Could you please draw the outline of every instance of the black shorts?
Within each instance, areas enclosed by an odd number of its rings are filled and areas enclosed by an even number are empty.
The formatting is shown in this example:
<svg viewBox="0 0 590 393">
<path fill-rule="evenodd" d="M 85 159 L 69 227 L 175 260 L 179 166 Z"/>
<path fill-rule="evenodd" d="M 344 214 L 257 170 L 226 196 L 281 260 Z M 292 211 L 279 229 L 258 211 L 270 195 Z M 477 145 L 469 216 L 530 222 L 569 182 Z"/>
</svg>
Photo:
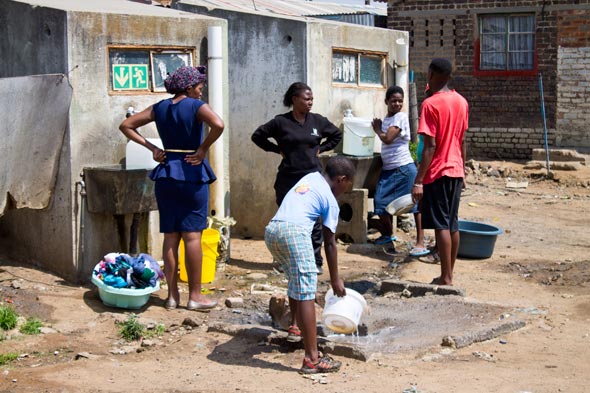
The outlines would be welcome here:
<svg viewBox="0 0 590 393">
<path fill-rule="evenodd" d="M 444 176 L 429 184 L 424 184 L 423 197 L 420 206 L 422 225 L 424 229 L 447 229 L 453 232 L 458 231 L 458 214 L 460 199 L 463 183 L 463 178 L 453 178 Z"/>
</svg>

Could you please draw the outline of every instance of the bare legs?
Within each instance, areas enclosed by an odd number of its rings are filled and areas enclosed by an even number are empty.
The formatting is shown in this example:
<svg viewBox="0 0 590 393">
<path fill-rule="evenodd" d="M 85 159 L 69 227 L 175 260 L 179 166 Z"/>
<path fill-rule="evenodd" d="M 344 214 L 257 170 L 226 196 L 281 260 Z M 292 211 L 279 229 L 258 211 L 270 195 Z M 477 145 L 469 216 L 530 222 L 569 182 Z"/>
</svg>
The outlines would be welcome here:
<svg viewBox="0 0 590 393">
<path fill-rule="evenodd" d="M 289 298 L 290 317 L 290 321 L 289 325 L 291 326 L 295 326 L 299 327 L 297 323 L 297 309 L 298 309 L 297 305 L 297 301 L 292 299 L 293 298 Z"/>
<path fill-rule="evenodd" d="M 182 232 L 182 236 L 185 246 L 185 262 L 187 271 L 189 287 L 189 299 L 204 305 L 215 303 L 206 299 L 208 298 L 201 293 L 202 258 L 201 237 L 201 232 Z"/>
<path fill-rule="evenodd" d="M 379 215 L 380 220 L 378 229 L 380 233 L 384 236 L 392 236 L 393 232 L 392 216 L 386 213 Z"/>
<path fill-rule="evenodd" d="M 165 233 L 164 236 L 163 249 L 164 271 L 168 288 L 168 299 L 172 299 L 177 305 L 179 301 L 178 280 L 178 248 L 181 237 L 180 233 L 174 232 L 176 233 Z"/>
<path fill-rule="evenodd" d="M 453 272 L 459 246 L 460 236 L 459 231 L 451 232 L 447 229 L 436 229 L 435 232 L 436 242 L 441 264 L 441 275 L 438 280 L 438 285 L 453 285 Z"/>
<path fill-rule="evenodd" d="M 188 278 L 189 288 L 189 300 L 205 305 L 214 303 L 201 294 L 202 253 L 201 242 L 201 232 L 164 233 L 163 254 L 165 269 L 165 274 L 168 285 L 168 298 L 173 300 L 177 303 L 179 302 L 178 279 L 178 248 L 182 237 L 185 249 L 185 261 Z"/>
<path fill-rule="evenodd" d="M 422 226 L 421 217 L 421 212 L 416 212 L 418 213 L 414 213 L 414 217 L 416 229 L 417 236 L 416 241 L 415 248 L 424 248 L 424 230 Z"/>
<path fill-rule="evenodd" d="M 309 359 L 312 363 L 316 363 L 318 361 L 319 357 L 317 346 L 317 333 L 315 309 L 315 300 L 311 300 L 299 301 L 289 298 L 289 303 L 295 305 L 296 314 L 298 325 L 302 332 L 305 353 L 305 357 Z"/>
</svg>

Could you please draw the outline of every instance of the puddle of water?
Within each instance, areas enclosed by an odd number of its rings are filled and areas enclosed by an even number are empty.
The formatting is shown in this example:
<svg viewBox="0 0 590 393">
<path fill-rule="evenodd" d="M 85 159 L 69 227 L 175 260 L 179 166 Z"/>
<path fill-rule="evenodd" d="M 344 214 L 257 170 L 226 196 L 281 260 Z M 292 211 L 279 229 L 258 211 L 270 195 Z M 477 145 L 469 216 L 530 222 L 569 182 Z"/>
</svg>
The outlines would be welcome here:
<svg viewBox="0 0 590 393">
<path fill-rule="evenodd" d="M 366 335 L 354 335 L 330 334 L 327 338 L 331 341 L 352 346 L 368 354 L 377 352 L 388 353 L 432 347 L 440 345 L 443 337 L 451 335 L 464 335 L 496 322 L 508 309 L 501 306 L 466 302 L 461 297 L 447 296 L 431 296 L 422 298 L 402 299 L 388 299 L 379 297 L 367 300 L 370 306 L 371 312 L 363 315 L 361 323 L 366 330 Z"/>
</svg>

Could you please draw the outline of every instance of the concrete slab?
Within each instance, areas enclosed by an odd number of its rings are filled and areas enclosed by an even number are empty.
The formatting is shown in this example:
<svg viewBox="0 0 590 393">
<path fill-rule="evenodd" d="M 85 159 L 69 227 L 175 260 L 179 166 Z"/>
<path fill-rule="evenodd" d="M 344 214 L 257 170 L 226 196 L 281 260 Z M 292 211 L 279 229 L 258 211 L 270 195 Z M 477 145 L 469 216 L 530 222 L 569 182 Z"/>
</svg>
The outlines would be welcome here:
<svg viewBox="0 0 590 393">
<path fill-rule="evenodd" d="M 408 291 L 413 296 L 440 295 L 454 295 L 463 297 L 466 296 L 465 291 L 460 288 L 452 286 L 438 285 L 427 284 L 395 279 L 381 281 L 381 295 L 390 292 L 409 293 L 403 291 Z"/>
<path fill-rule="evenodd" d="M 521 320 L 513 320 L 511 321 L 507 321 L 501 322 L 495 325 L 485 327 L 473 332 L 468 332 L 464 334 L 444 337 L 441 345 L 456 348 L 462 348 L 477 342 L 487 341 L 500 336 L 519 329 L 527 324 Z"/>
<path fill-rule="evenodd" d="M 549 158 L 550 162 L 575 162 L 586 163 L 586 157 L 573 149 L 549 149 Z M 532 161 L 546 161 L 546 153 L 545 149 L 533 149 L 532 154 Z"/>
<path fill-rule="evenodd" d="M 461 348 L 477 342 L 493 339 L 523 327 L 526 323 L 516 318 L 502 319 L 514 310 L 500 305 L 467 300 L 460 296 L 419 296 L 410 298 L 375 296 L 365 294 L 369 307 L 362 317 L 358 335 L 348 335 L 334 334 L 319 324 L 318 329 L 318 345 L 321 350 L 329 354 L 366 361 L 380 354 L 389 354 L 406 352 L 417 352 L 442 346 Z M 208 331 L 246 337 L 257 343 L 263 342 L 292 349 L 303 349 L 302 343 L 290 343 L 286 341 L 287 332 L 272 327 L 270 318 L 263 310 L 263 302 L 253 302 L 246 300 L 244 309 L 237 313 L 235 309 L 224 309 L 212 311 L 209 318 Z"/>
</svg>

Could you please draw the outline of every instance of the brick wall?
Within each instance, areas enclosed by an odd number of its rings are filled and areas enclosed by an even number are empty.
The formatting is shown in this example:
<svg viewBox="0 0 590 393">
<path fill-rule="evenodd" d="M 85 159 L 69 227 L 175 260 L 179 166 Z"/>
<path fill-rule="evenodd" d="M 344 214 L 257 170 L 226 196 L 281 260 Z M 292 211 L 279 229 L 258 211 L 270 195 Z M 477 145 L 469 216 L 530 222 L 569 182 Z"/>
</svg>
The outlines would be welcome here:
<svg viewBox="0 0 590 393">
<path fill-rule="evenodd" d="M 537 128 L 492 128 L 470 127 L 466 136 L 468 158 L 488 158 L 497 160 L 500 159 L 531 159 L 532 148 L 544 148 L 544 131 L 543 127 Z M 547 134 L 547 138 L 549 146 L 555 145 L 555 129 L 548 129 Z"/>
<path fill-rule="evenodd" d="M 570 140 L 589 140 L 589 135 L 575 131 L 575 137 L 565 137 L 567 133 L 563 128 L 582 118 L 579 110 L 576 115 L 571 114 L 572 107 L 580 103 L 571 101 L 571 88 L 558 92 L 558 56 L 567 54 L 558 50 L 559 46 L 566 42 L 573 47 L 590 46 L 586 41 L 590 39 L 590 31 L 581 21 L 590 19 L 590 0 L 537 0 L 505 1 L 473 0 L 439 1 L 417 0 L 390 0 L 388 7 L 388 28 L 410 31 L 410 69 L 414 71 L 419 103 L 424 99 L 423 93 L 428 65 L 433 57 L 445 57 L 454 64 L 453 87 L 470 101 L 470 131 L 468 135 L 470 154 L 477 156 L 511 158 L 530 158 L 531 149 L 543 145 L 542 134 L 532 130 L 543 130 L 538 73 L 542 73 L 547 126 L 550 130 L 550 144 L 562 144 Z M 537 56 L 537 70 L 529 75 L 475 75 L 474 70 L 476 47 L 478 43 L 478 15 L 488 13 L 527 13 L 535 15 L 536 25 L 535 37 Z M 569 104 L 570 114 L 566 116 L 564 109 Z M 576 90 L 587 85 L 571 86 Z M 517 138 L 513 135 L 527 135 L 523 138 Z M 581 83 L 587 83 L 587 72 L 586 77 Z M 489 152 L 485 149 L 495 149 Z"/>
<path fill-rule="evenodd" d="M 572 10 L 559 13 L 558 18 L 558 50 L 557 127 L 559 131 L 556 137 L 556 144 L 562 146 L 590 147 L 590 141 L 588 127 L 590 123 L 590 31 L 588 23 L 588 12 L 577 10 Z"/>
</svg>

